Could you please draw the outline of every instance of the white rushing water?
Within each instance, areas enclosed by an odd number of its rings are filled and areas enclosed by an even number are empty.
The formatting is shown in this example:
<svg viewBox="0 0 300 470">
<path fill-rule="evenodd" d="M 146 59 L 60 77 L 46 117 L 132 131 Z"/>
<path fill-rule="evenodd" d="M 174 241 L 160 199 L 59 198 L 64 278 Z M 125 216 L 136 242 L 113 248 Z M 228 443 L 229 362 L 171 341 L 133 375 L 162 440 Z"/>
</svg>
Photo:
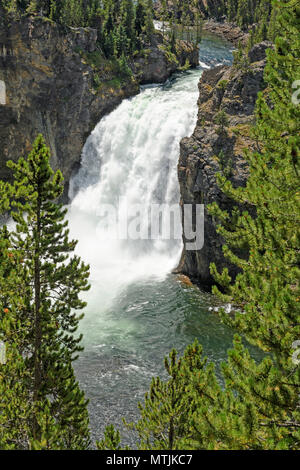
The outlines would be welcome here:
<svg viewBox="0 0 300 470">
<path fill-rule="evenodd" d="M 91 264 L 91 280 L 96 299 L 103 292 L 102 300 L 109 303 L 122 288 L 137 279 L 154 276 L 165 276 L 178 262 L 181 249 L 181 240 L 159 241 L 151 242 L 116 240 L 113 234 L 115 229 L 113 221 L 107 230 L 102 225 L 100 210 L 106 204 L 118 205 L 121 196 L 127 205 L 142 204 L 147 208 L 153 203 L 179 204 L 179 186 L 177 176 L 177 166 L 179 155 L 179 143 L 182 138 L 191 134 L 195 126 L 197 114 L 198 81 L 202 72 L 198 69 L 180 76 L 163 86 L 149 86 L 144 88 L 138 96 L 122 102 L 120 106 L 98 124 L 87 141 L 83 153 L 81 169 L 71 182 L 70 195 L 72 202 L 69 213 L 71 234 L 79 240 L 78 251 L 84 260 Z"/>
</svg>

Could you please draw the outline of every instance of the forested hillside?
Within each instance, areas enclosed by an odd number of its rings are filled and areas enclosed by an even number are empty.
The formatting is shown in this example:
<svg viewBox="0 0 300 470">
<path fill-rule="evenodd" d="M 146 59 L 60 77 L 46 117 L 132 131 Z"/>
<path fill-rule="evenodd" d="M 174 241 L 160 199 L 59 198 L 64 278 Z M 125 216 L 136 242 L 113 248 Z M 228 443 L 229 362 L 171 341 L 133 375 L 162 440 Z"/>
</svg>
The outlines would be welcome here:
<svg viewBox="0 0 300 470">
<path fill-rule="evenodd" d="M 106 56 L 109 57 L 115 56 L 119 58 L 132 54 L 136 50 L 140 50 L 143 42 L 150 43 L 154 32 L 152 1 L 144 2 L 139 1 L 136 7 L 132 0 L 106 0 L 103 2 L 99 0 L 64 0 L 59 2 L 52 0 L 33 0 L 29 1 L 7 0 L 1 0 L 3 5 L 7 21 L 14 19 L 20 19 L 27 15 L 34 15 L 44 17 L 68 27 L 92 27 L 98 29 L 98 40 Z"/>
<path fill-rule="evenodd" d="M 51 149 L 51 162 L 54 168 L 63 170 L 65 180 L 64 200 L 68 199 L 68 184 L 73 171 L 78 167 L 84 142 L 101 117 L 112 110 L 125 98 L 138 93 L 140 84 L 166 81 L 175 70 L 198 66 L 198 44 L 177 40 L 154 30 L 151 3 L 126 1 L 85 2 L 85 8 L 81 2 L 21 2 L 1 0 L 0 57 L 0 78 L 6 85 L 6 105 L 0 108 L 1 121 L 0 126 L 0 176 L 6 180 L 12 177 L 5 163 L 10 159 L 16 161 L 23 152 L 29 150 L 37 134 L 42 133 Z"/>
<path fill-rule="evenodd" d="M 226 21 L 238 26 L 244 31 L 251 32 L 251 42 L 258 42 L 267 39 L 274 39 L 274 31 L 278 9 L 278 5 L 270 0 L 185 0 L 181 1 L 177 0 L 157 0 L 155 9 L 156 15 L 162 19 L 171 18 L 173 23 L 178 21 L 188 26 L 194 23 L 198 23 L 200 19 L 214 19 L 221 22 Z"/>
</svg>

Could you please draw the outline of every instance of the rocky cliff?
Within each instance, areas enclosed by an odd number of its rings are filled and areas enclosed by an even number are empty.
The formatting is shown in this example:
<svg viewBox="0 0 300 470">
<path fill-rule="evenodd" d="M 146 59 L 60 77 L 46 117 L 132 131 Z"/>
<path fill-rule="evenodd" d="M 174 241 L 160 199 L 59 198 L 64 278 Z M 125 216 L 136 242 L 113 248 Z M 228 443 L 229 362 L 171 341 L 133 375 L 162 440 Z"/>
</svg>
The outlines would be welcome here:
<svg viewBox="0 0 300 470">
<path fill-rule="evenodd" d="M 63 172 L 66 182 L 64 199 L 67 200 L 68 186 L 69 179 L 80 163 L 81 152 L 87 137 L 101 117 L 112 110 L 125 98 L 139 93 L 139 83 L 163 82 L 188 59 L 192 66 L 198 65 L 198 52 L 196 48 L 184 42 L 178 43 L 178 58 L 171 56 L 164 50 L 160 33 L 156 34 L 150 47 L 142 54 L 136 56 L 132 64 L 135 77 L 121 78 L 114 63 L 104 58 L 97 42 L 97 31 L 91 28 L 65 29 L 44 18 L 28 18 L 10 25 L 0 24 L 0 83 L 6 99 L 0 101 L 0 178 L 9 180 L 10 174 L 5 162 L 10 159 L 14 160 L 30 151 L 31 145 L 38 133 L 42 133 L 51 149 L 53 169 L 60 168 Z"/>
<path fill-rule="evenodd" d="M 216 173 L 221 172 L 227 176 L 236 187 L 245 185 L 248 174 L 247 164 L 243 156 L 243 148 L 253 149 L 254 144 L 250 137 L 250 129 L 254 121 L 254 108 L 258 92 L 264 88 L 263 74 L 266 61 L 265 56 L 266 49 L 271 44 L 266 42 L 255 46 L 249 53 L 250 65 L 239 68 L 235 67 L 222 66 L 204 72 L 199 82 L 199 110 L 197 124 L 192 136 L 182 140 L 178 168 L 182 204 L 202 204 L 206 206 L 215 201 L 223 208 L 230 211 L 232 204 L 219 189 L 216 180 Z M 210 275 L 209 268 L 211 262 L 215 262 L 219 269 L 228 267 L 232 275 L 236 273 L 234 267 L 229 265 L 224 258 L 222 250 L 223 240 L 216 232 L 217 221 L 210 217 L 205 207 L 205 239 L 203 250 L 197 251 L 188 251 L 184 248 L 178 271 L 189 276 L 203 285 L 210 285 L 213 281 Z"/>
</svg>

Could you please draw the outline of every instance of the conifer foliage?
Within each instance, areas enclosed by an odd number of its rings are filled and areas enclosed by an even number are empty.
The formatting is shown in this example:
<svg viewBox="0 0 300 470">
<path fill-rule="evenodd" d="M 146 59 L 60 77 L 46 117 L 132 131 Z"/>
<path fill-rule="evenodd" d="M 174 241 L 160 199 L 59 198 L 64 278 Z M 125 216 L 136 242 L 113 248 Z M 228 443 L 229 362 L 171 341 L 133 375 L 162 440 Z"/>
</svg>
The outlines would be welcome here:
<svg viewBox="0 0 300 470">
<path fill-rule="evenodd" d="M 0 5 L 3 9 L 5 21 L 9 24 L 12 20 L 16 21 L 28 17 L 42 19 L 46 18 L 61 25 L 67 31 L 69 27 L 92 27 L 96 29 L 98 34 L 97 50 L 102 60 L 109 59 L 122 78 L 130 78 L 132 74 L 131 65 L 133 54 L 152 44 L 152 40 L 155 33 L 153 19 L 153 4 L 152 0 L 64 0 L 58 2 L 54 0 L 0 0 Z"/>
<path fill-rule="evenodd" d="M 252 364 L 246 351 L 238 347 L 231 353 L 231 367 L 226 367 L 225 374 L 232 386 L 242 390 L 248 404 L 252 409 L 252 417 L 255 421 L 257 443 L 274 448 L 299 448 L 299 403 L 300 369 L 293 361 L 293 345 L 300 338 L 299 279 L 300 271 L 299 242 L 300 238 L 299 225 L 300 204 L 299 191 L 299 168 L 300 142 L 299 135 L 300 107 L 292 101 L 293 84 L 299 75 L 300 42 L 299 38 L 300 10 L 298 1 L 285 1 L 278 19 L 282 36 L 276 38 L 275 50 L 269 50 L 265 78 L 268 90 L 258 98 L 256 113 L 258 119 L 253 133 L 257 143 L 257 152 L 246 154 L 250 167 L 250 175 L 246 188 L 234 189 L 224 177 L 219 178 L 220 185 L 225 193 L 239 203 L 253 208 L 252 215 L 246 210 L 241 213 L 236 212 L 233 217 L 223 212 L 215 205 L 211 208 L 212 214 L 222 221 L 219 232 L 227 242 L 224 248 L 225 255 L 242 270 L 232 286 L 226 269 L 221 275 L 212 265 L 212 273 L 227 292 L 223 299 L 234 298 L 244 313 L 237 313 L 232 320 L 223 315 L 224 321 L 235 327 L 253 343 L 272 355 L 259 366 Z M 241 250 L 248 255 L 240 257 Z"/>
<path fill-rule="evenodd" d="M 4 210 L 10 208 L 16 228 L 9 230 L 5 227 L 1 229 L 1 244 L 4 248 L 1 254 L 1 284 L 0 302 L 2 310 L 0 335 L 6 345 L 8 357 L 6 365 L 0 365 L 0 388 L 6 391 L 0 398 L 1 418 L 5 423 L 0 443 L 0 447 L 33 448 L 83 449 L 89 446 L 87 403 L 74 375 L 72 363 L 82 349 L 80 345 L 81 337 L 75 335 L 81 315 L 77 313 L 86 307 L 79 294 L 88 289 L 89 267 L 83 264 L 77 256 L 72 255 L 77 242 L 69 239 L 69 233 L 65 219 L 66 211 L 57 201 L 63 191 L 63 180 L 60 170 L 54 174 L 49 164 L 50 154 L 41 135 L 36 140 L 28 159 L 22 158 L 16 163 L 10 162 L 9 166 L 14 172 L 14 184 L 1 184 L 1 204 Z M 4 406 L 10 396 L 25 406 Z M 16 395 L 13 390 L 21 390 Z M 8 418 L 12 412 L 13 419 Z M 17 429 L 19 434 L 14 438 Z"/>
<path fill-rule="evenodd" d="M 136 2 L 132 0 L 63 0 L 59 2 L 52 0 L 26 0 L 22 1 L 12 0 L 1 0 L 0 4 L 4 7 L 4 11 L 8 19 L 19 19 L 28 15 L 40 17 L 45 17 L 66 27 L 92 27 L 98 30 L 99 45 L 103 50 L 107 57 L 127 55 L 140 48 L 144 36 L 148 38 L 154 33 L 153 20 L 153 9 L 152 0 L 139 0 Z"/>
<path fill-rule="evenodd" d="M 251 34 L 251 40 L 256 43 L 266 39 L 273 40 L 275 38 L 273 28 L 277 13 L 277 6 L 272 7 L 272 0 L 220 0 L 216 1 L 210 0 L 159 0 L 161 20 L 165 21 L 168 16 L 172 18 L 172 22 L 183 24 L 188 27 L 192 24 L 199 24 L 200 19 L 212 18 L 223 22 L 225 18 L 229 22 L 240 27 L 242 30 L 247 31 Z M 269 26 L 270 18 L 272 18 L 271 30 L 269 30 Z M 169 13 L 167 16 L 166 11 Z"/>
</svg>

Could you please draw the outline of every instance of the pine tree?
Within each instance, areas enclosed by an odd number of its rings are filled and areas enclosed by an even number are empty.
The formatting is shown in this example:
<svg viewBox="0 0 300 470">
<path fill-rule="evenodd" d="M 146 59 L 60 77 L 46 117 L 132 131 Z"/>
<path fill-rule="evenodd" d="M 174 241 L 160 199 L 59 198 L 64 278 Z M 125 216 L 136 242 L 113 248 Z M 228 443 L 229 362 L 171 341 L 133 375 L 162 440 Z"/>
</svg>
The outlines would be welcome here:
<svg viewBox="0 0 300 470">
<path fill-rule="evenodd" d="M 277 36 L 280 32 L 278 28 L 278 19 L 277 19 L 279 11 L 277 3 L 274 3 L 273 6 L 269 23 L 268 30 L 268 39 L 274 43 Z"/>
<path fill-rule="evenodd" d="M 241 42 L 240 40 L 238 44 L 238 49 L 233 52 L 234 61 L 233 63 L 234 67 L 241 70 L 245 72 L 248 70 L 250 64 L 249 62 L 249 58 L 247 52 L 247 50 L 245 51 Z M 253 42 L 253 37 L 250 35 L 248 47 L 250 47 L 251 41 Z"/>
<path fill-rule="evenodd" d="M 269 49 L 265 78 L 267 87 L 257 100 L 256 123 L 253 133 L 257 148 L 255 152 L 246 152 L 250 174 L 246 187 L 235 188 L 220 174 L 218 180 L 221 189 L 237 203 L 231 215 L 214 204 L 208 209 L 220 222 L 218 230 L 225 240 L 224 255 L 241 270 L 234 281 L 225 270 L 219 274 L 214 264 L 210 270 L 224 290 L 222 294 L 216 286 L 213 291 L 225 302 L 235 303 L 235 312 L 230 317 L 223 311 L 219 312 L 223 321 L 243 334 L 250 342 L 269 354 L 260 362 L 255 361 L 239 336 L 235 336 L 234 345 L 221 369 L 225 385 L 221 388 L 211 365 L 202 363 L 200 351 L 188 361 L 192 346 L 188 348 L 182 360 L 178 361 L 174 351 L 165 365 L 171 378 L 166 382 L 154 378 L 144 405 L 140 405 L 141 419 L 131 428 L 138 432 L 142 449 L 218 449 L 231 450 L 280 449 L 299 450 L 300 434 L 299 390 L 300 386 L 299 354 L 296 362 L 294 346 L 300 337 L 299 308 L 300 261 L 299 248 L 300 235 L 299 160 L 300 139 L 299 135 L 300 105 L 292 99 L 293 85 L 299 71 L 298 66 L 300 47 L 299 31 L 300 10 L 296 0 L 288 0 L 278 17 L 281 36 L 276 38 L 275 50 Z"/>
<path fill-rule="evenodd" d="M 126 30 L 123 24 L 120 24 L 116 33 L 115 38 L 115 48 L 117 56 L 120 57 L 123 55 L 126 56 L 129 54 L 130 50 L 130 41 L 127 36 L 126 31 Z"/>
<path fill-rule="evenodd" d="M 39 11 L 38 10 L 37 0 L 31 0 L 28 5 L 26 11 L 27 13 L 31 14 L 35 14 Z"/>
<path fill-rule="evenodd" d="M 119 431 L 115 430 L 114 425 L 110 425 L 106 427 L 104 434 L 104 438 L 100 441 L 96 443 L 97 445 L 97 449 L 100 450 L 113 450 L 117 451 L 128 450 L 130 449 L 128 447 L 124 448 L 121 447 L 121 436 Z"/>
<path fill-rule="evenodd" d="M 220 133 L 224 133 L 226 128 L 229 124 L 229 120 L 227 115 L 225 111 L 223 110 L 222 110 L 216 115 L 214 123 L 219 126 L 218 132 Z"/>
<path fill-rule="evenodd" d="M 145 25 L 144 30 L 146 42 L 151 45 L 152 38 L 155 32 L 153 20 L 153 7 L 152 0 L 147 0 L 146 16 L 145 21 Z"/>
<path fill-rule="evenodd" d="M 181 358 L 177 358 L 177 353 L 174 349 L 165 360 L 165 368 L 170 378 L 164 382 L 159 377 L 152 379 L 149 393 L 146 393 L 144 404 L 140 403 L 139 408 L 141 417 L 137 423 L 126 423 L 129 429 L 135 430 L 139 437 L 138 449 L 143 450 L 167 450 L 184 449 L 185 441 L 193 437 L 195 433 L 191 424 L 191 419 L 198 406 L 200 401 L 203 407 L 209 406 L 216 398 L 220 390 L 215 378 L 213 364 L 207 364 L 207 359 L 202 357 L 202 349 L 196 340 L 192 345 L 188 346 Z M 208 387 L 210 392 L 205 393 Z"/>
<path fill-rule="evenodd" d="M 146 15 L 146 11 L 144 1 L 142 0 L 138 0 L 137 3 L 136 7 L 135 22 L 135 32 L 138 37 L 141 36 L 145 26 Z"/>
<path fill-rule="evenodd" d="M 63 5 L 61 8 L 61 14 L 60 21 L 65 25 L 75 27 L 82 27 L 86 26 L 84 10 L 83 5 L 83 0 L 64 0 Z"/>
<path fill-rule="evenodd" d="M 128 52 L 132 50 L 134 45 L 135 38 L 134 27 L 134 9 L 132 0 L 122 0 L 121 2 L 120 13 L 120 26 L 125 29 L 124 30 L 127 40 L 127 44 L 125 48 L 125 49 L 128 48 Z"/>
<path fill-rule="evenodd" d="M 235 19 L 236 13 L 236 9 L 235 0 L 228 0 L 227 13 L 228 21 L 231 22 Z"/>
<path fill-rule="evenodd" d="M 0 339 L 3 353 L 0 364 L 0 450 L 24 448 L 29 440 L 27 422 L 30 409 L 29 395 L 24 385 L 28 379 L 28 373 L 25 367 L 22 355 L 26 352 L 26 333 L 29 326 L 25 321 L 21 326 L 17 319 L 17 312 L 24 308 L 24 292 L 26 286 L 20 291 L 14 291 L 18 281 L 18 273 L 21 263 L 21 257 L 11 249 L 8 230 L 4 226 L 1 230 L 0 243 Z M 1 212 L 9 207 L 9 203 L 6 184 L 0 182 L 0 189 L 4 196 L 1 201 Z"/>
<path fill-rule="evenodd" d="M 16 163 L 10 162 L 9 167 L 14 171 L 14 184 L 5 186 L 1 191 L 2 205 L 7 208 L 7 194 L 11 202 L 12 215 L 17 227 L 10 232 L 3 228 L 2 237 L 6 236 L 12 253 L 8 253 L 16 265 L 14 289 L 10 288 L 5 297 L 5 308 L 13 312 L 13 320 L 20 330 L 14 343 L 17 347 L 18 357 L 24 357 L 24 373 L 25 379 L 20 382 L 27 395 L 27 400 L 30 405 L 30 414 L 27 418 L 28 441 L 36 448 L 45 446 L 51 436 L 51 431 L 57 430 L 57 439 L 50 444 L 55 448 L 64 449 L 86 449 L 89 443 L 87 403 L 74 375 L 72 363 L 82 349 L 80 345 L 81 337 L 74 336 L 81 316 L 77 313 L 86 305 L 79 297 L 81 292 L 88 289 L 88 269 L 77 256 L 71 256 L 77 243 L 68 239 L 67 223 L 64 219 L 67 212 L 56 202 L 63 192 L 63 178 L 59 171 L 54 174 L 49 164 L 50 156 L 49 150 L 45 145 L 43 138 L 39 136 L 34 143 L 33 148 L 27 159 L 22 158 Z"/>
<path fill-rule="evenodd" d="M 199 12 L 197 11 L 196 10 L 194 22 L 195 21 L 194 25 L 196 26 L 196 42 L 197 46 L 201 41 L 202 39 L 203 21 Z"/>
<path fill-rule="evenodd" d="M 249 24 L 248 17 L 248 4 L 247 0 L 239 0 L 238 4 L 237 17 L 237 21 L 238 25 L 242 28 L 244 28 Z"/>
<path fill-rule="evenodd" d="M 168 20 L 169 15 L 168 13 L 167 2 L 166 0 L 162 0 L 161 3 L 161 13 L 162 29 L 163 39 L 165 36 L 165 24 Z"/>
<path fill-rule="evenodd" d="M 170 45 L 170 49 L 173 54 L 176 54 L 176 34 L 175 27 L 172 27 L 171 30 Z"/>
</svg>

